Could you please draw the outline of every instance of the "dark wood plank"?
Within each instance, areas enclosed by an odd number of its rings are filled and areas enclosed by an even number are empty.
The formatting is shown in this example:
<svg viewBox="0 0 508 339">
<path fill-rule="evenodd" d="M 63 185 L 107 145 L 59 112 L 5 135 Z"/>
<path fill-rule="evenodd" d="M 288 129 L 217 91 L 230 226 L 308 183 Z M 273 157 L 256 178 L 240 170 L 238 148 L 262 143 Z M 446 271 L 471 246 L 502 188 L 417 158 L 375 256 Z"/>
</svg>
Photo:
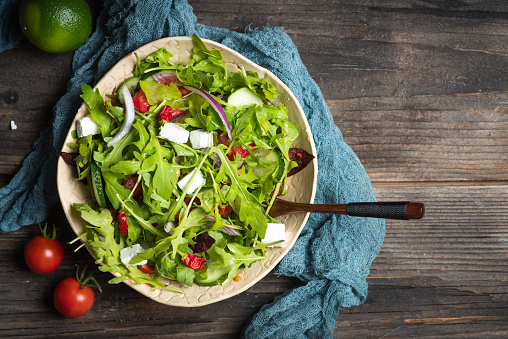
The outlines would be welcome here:
<svg viewBox="0 0 508 339">
<path fill-rule="evenodd" d="M 506 155 L 508 151 L 508 106 L 506 100 L 506 93 L 473 93 L 468 95 L 419 95 L 407 96 L 402 99 L 395 97 L 369 97 L 326 101 L 333 113 L 336 124 L 340 127 L 346 141 L 353 149 L 367 169 L 372 180 L 377 181 L 401 182 L 406 181 L 480 181 L 505 180 L 507 176 Z"/>
<path fill-rule="evenodd" d="M 0 136 L 0 173 L 14 174 L 18 171 L 24 159 L 33 149 L 33 144 L 42 130 L 50 125 L 53 107 L 61 96 L 66 93 L 66 86 L 71 74 L 72 53 L 58 54 L 52 54 L 37 50 L 25 42 L 12 49 L 1 53 L 0 72 L 1 78 L 6 80 L 0 82 Z M 10 122 L 15 121 L 17 129 L 11 131 Z M 24 66 L 13 67 L 20 63 Z"/>
</svg>

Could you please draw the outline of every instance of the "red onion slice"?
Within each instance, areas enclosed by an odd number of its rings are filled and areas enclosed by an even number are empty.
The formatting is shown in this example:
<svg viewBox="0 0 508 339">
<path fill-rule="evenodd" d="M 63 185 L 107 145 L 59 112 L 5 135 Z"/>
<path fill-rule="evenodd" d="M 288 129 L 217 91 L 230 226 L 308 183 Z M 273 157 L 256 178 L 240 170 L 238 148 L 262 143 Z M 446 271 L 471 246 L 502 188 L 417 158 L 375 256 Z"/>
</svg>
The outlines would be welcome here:
<svg viewBox="0 0 508 339">
<path fill-rule="evenodd" d="M 164 77 L 160 74 L 155 74 L 152 76 L 155 81 L 158 82 L 160 82 L 158 81 Z"/>
<path fill-rule="evenodd" d="M 133 100 L 129 90 L 127 86 L 123 86 L 123 89 L 121 93 L 123 96 L 125 104 L 125 116 L 122 127 L 119 131 L 107 144 L 108 147 L 111 147 L 125 137 L 125 136 L 130 130 L 134 122 L 135 118 L 135 110 Z"/>
<path fill-rule="evenodd" d="M 223 232 L 227 234 L 233 236 L 237 236 L 241 234 L 235 229 L 227 226 L 224 226 L 218 229 L 218 230 Z"/>
<path fill-rule="evenodd" d="M 220 104 L 208 93 L 200 88 L 188 85 L 184 85 L 183 87 L 197 94 L 206 100 L 215 110 L 218 114 L 226 128 L 226 130 L 228 134 L 229 139 L 231 140 L 233 139 L 232 132 L 227 116 L 224 110 Z"/>
</svg>

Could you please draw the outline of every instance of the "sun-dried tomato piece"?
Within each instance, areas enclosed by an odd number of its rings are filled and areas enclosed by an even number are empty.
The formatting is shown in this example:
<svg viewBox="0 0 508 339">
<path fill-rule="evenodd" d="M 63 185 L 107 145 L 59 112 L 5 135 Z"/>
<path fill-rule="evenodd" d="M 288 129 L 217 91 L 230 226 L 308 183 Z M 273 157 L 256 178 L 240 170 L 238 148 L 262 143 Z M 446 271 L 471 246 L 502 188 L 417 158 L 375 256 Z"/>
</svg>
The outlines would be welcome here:
<svg viewBox="0 0 508 339">
<path fill-rule="evenodd" d="M 289 171 L 287 175 L 288 177 L 297 173 L 307 166 L 314 158 L 315 157 L 311 154 L 302 149 L 298 148 L 290 148 L 288 153 L 290 160 L 295 161 L 298 165 L 299 166 L 293 168 Z"/>
<path fill-rule="evenodd" d="M 66 163 L 70 165 L 75 166 L 75 161 L 74 163 L 75 158 L 79 155 L 79 153 L 75 153 L 61 152 L 60 154 L 62 158 Z"/>
<path fill-rule="evenodd" d="M 138 175 L 136 174 L 132 174 L 124 183 L 124 187 L 127 189 L 132 191 L 136 185 L 138 179 Z M 142 186 L 141 182 L 140 182 L 134 191 L 133 196 L 136 197 L 142 196 L 143 193 Z"/>
<path fill-rule="evenodd" d="M 127 218 L 125 214 L 121 213 L 117 216 L 118 221 L 118 225 L 120 233 L 123 236 L 127 235 Z"/>
<path fill-rule="evenodd" d="M 189 249 L 190 247 L 194 253 L 199 253 L 204 252 L 210 248 L 215 242 L 215 239 L 211 237 L 207 232 L 200 234 L 194 238 L 192 239 L 197 243 L 193 245 L 189 245 Z"/>
<path fill-rule="evenodd" d="M 191 254 L 187 254 L 182 260 L 185 265 L 195 270 L 202 270 L 206 265 L 206 260 L 203 258 L 196 255 Z"/>
<path fill-rule="evenodd" d="M 226 215 L 232 212 L 233 212 L 233 208 L 229 204 L 224 207 L 220 207 L 219 205 L 218 210 L 220 215 Z"/>
</svg>

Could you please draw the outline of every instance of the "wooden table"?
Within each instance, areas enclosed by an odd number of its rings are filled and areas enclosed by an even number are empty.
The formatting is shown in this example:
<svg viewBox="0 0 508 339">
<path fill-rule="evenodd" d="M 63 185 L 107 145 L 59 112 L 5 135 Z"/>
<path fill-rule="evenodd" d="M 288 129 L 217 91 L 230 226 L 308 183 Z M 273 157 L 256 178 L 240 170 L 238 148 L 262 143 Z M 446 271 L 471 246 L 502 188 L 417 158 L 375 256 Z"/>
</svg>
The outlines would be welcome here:
<svg viewBox="0 0 508 339">
<path fill-rule="evenodd" d="M 508 3 L 499 1 L 356 1 L 206 1 L 190 0 L 199 23 L 242 31 L 247 27 L 275 26 L 284 28 L 294 41 L 309 72 L 318 84 L 345 139 L 358 155 L 371 178 L 378 200 L 412 200 L 426 203 L 427 214 L 423 220 L 409 222 L 387 221 L 385 241 L 368 277 L 369 295 L 364 305 L 340 311 L 333 337 L 342 338 L 405 338 L 412 337 L 467 338 L 508 336 L 508 162 Z M 58 281 L 75 273 L 75 264 L 93 266 L 93 261 L 86 251 L 73 252 L 73 246 L 65 245 L 65 261 L 56 272 L 44 276 L 31 273 L 23 262 L 23 249 L 29 238 L 39 231 L 34 224 L 0 236 L 0 337 L 114 337 L 119 336 L 191 338 L 236 338 L 252 315 L 276 296 L 298 284 L 297 280 L 271 274 L 243 294 L 222 302 L 199 308 L 175 308 L 153 302 L 124 285 L 107 285 L 108 274 L 95 274 L 103 288 L 92 310 L 80 319 L 66 320 L 52 306 L 52 292 Z M 52 119 L 52 107 L 64 92 L 71 72 L 72 53 L 53 55 L 39 51 L 25 42 L 0 54 L 0 185 L 5 186 L 18 169 L 41 131 Z M 47 222 L 60 225 L 64 244 L 74 238 L 60 206 L 56 206 Z M 89 1 L 96 15 L 101 6 L 99 1 Z M 19 129 L 10 131 L 9 120 L 14 120 Z"/>
</svg>

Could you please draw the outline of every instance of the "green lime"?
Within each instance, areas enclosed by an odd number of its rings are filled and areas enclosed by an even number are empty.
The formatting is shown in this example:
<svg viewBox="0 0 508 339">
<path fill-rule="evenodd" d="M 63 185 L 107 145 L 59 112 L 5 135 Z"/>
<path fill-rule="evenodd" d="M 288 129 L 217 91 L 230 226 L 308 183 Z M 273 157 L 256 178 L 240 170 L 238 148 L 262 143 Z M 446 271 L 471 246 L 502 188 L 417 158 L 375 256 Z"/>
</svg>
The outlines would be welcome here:
<svg viewBox="0 0 508 339">
<path fill-rule="evenodd" d="M 53 53 L 62 53 L 72 51 L 76 49 L 86 42 L 92 30 L 92 17 L 90 9 L 85 0 L 23 0 L 20 7 L 19 14 L 19 20 L 23 33 L 32 44 L 45 51 Z"/>
</svg>

